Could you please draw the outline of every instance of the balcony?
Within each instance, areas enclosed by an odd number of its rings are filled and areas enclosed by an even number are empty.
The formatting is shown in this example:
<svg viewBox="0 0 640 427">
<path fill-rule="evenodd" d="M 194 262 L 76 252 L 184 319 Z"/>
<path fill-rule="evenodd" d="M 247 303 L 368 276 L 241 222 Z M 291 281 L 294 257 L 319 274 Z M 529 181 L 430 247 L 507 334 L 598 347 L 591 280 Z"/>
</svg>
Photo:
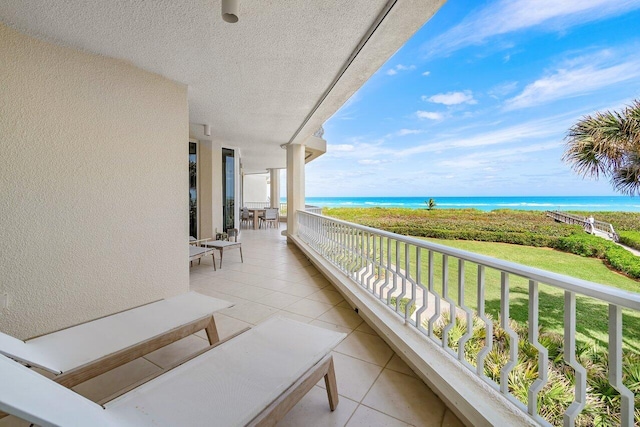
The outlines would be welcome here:
<svg viewBox="0 0 640 427">
<path fill-rule="evenodd" d="M 221 339 L 257 324 L 274 315 L 278 315 L 347 333 L 348 337 L 333 352 L 341 401 L 336 411 L 329 412 L 323 380 L 296 406 L 280 424 L 284 426 L 316 425 L 357 426 L 382 425 L 459 426 L 463 425 L 443 403 L 363 320 L 295 245 L 288 244 L 278 229 L 248 230 L 242 232 L 244 263 L 240 262 L 239 252 L 233 251 L 225 254 L 223 267 L 214 272 L 209 256 L 190 269 L 191 289 L 201 293 L 234 302 L 235 306 L 216 314 L 216 321 Z M 202 331 L 78 386 L 74 390 L 93 400 L 100 400 L 208 345 L 206 335 Z M 23 425 L 20 421 L 11 417 L 0 421 L 0 426 Z"/>
<path fill-rule="evenodd" d="M 636 354 L 637 342 L 623 330 L 623 311 L 625 321 L 640 314 L 640 294 L 625 291 L 431 243 L 298 210 L 297 217 L 298 234 L 290 237 L 361 314 L 431 388 L 470 425 L 551 425 L 542 413 L 548 411 L 544 403 L 546 395 L 555 381 L 567 381 L 572 390 L 570 400 L 553 418 L 553 424 L 574 425 L 590 425 L 588 419 L 580 419 L 583 410 L 595 401 L 590 390 L 595 373 L 590 360 L 581 358 L 586 349 L 578 343 L 588 337 L 609 343 L 602 357 L 607 360 L 608 384 L 612 403 L 618 399 L 618 408 L 608 402 L 607 410 L 619 416 L 619 423 L 624 426 L 634 425 L 634 395 L 623 382 L 623 353 Z M 556 335 L 560 351 L 551 356 L 549 337 L 540 328 L 551 320 L 563 324 L 563 333 Z M 519 326 L 511 322 L 510 307 L 516 304 L 528 305 L 528 321 Z M 600 316 L 606 320 L 602 331 L 595 327 L 581 328 L 576 319 L 584 320 L 591 316 Z M 527 377 L 526 386 L 517 395 L 512 389 L 512 380 L 522 376 Z M 499 298 L 490 300 L 485 295 L 490 288 L 499 290 Z M 532 354 L 533 364 L 522 358 L 525 351 Z M 549 305 L 550 293 L 557 293 L 554 304 Z M 487 313 L 498 310 L 496 322 Z M 593 337 L 604 333 L 605 339 Z"/>
</svg>

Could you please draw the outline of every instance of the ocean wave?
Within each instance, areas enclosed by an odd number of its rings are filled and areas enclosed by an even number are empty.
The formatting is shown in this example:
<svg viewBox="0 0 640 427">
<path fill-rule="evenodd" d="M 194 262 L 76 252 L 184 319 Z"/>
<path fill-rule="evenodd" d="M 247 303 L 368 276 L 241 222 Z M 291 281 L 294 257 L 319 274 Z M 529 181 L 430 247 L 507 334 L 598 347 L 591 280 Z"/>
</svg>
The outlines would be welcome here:
<svg viewBox="0 0 640 427">
<path fill-rule="evenodd" d="M 364 202 L 365 205 L 380 206 L 405 206 L 405 203 L 395 202 L 397 203 L 387 202 Z"/>
</svg>

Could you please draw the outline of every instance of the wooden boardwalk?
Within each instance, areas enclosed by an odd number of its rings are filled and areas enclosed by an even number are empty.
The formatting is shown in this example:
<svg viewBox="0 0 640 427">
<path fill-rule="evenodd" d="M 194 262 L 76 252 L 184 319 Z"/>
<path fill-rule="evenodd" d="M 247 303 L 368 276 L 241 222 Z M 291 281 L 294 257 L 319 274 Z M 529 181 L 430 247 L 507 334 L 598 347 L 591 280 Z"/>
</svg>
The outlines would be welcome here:
<svg viewBox="0 0 640 427">
<path fill-rule="evenodd" d="M 589 233 L 617 243 L 619 239 L 619 237 L 612 224 L 606 222 L 594 220 L 591 224 L 587 218 L 569 213 L 558 211 L 546 211 L 546 215 L 559 222 L 570 224 L 579 225 Z"/>
</svg>

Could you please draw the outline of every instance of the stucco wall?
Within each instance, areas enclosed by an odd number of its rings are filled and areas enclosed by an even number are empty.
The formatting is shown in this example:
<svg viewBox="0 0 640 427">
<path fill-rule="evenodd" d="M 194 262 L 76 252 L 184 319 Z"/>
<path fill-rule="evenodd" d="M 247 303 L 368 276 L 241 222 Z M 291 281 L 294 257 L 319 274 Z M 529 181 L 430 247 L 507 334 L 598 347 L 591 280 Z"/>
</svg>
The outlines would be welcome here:
<svg viewBox="0 0 640 427">
<path fill-rule="evenodd" d="M 53 45 L 28 37 L 0 24 L 0 293 L 9 294 L 9 309 L 0 310 L 0 330 L 23 339 L 189 290 L 186 240 L 188 236 L 188 112 L 186 87 L 120 61 Z"/>
<path fill-rule="evenodd" d="M 201 140 L 198 142 L 199 150 L 199 156 L 198 183 L 200 187 L 199 196 L 200 221 L 199 238 L 206 238 L 213 237 L 215 230 L 222 231 L 222 146 L 220 142 L 207 140 Z"/>
</svg>

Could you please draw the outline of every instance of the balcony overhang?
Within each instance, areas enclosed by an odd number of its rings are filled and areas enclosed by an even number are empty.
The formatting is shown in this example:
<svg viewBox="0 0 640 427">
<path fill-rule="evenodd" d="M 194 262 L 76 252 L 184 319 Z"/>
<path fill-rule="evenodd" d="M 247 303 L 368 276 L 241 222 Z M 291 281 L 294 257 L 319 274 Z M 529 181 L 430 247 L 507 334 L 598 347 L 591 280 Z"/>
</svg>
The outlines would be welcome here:
<svg viewBox="0 0 640 427">
<path fill-rule="evenodd" d="M 271 168 L 285 167 L 285 154 L 279 145 L 304 142 L 416 31 L 435 13 L 445 0 L 351 0 L 347 2 L 334 0 L 243 1 L 240 5 L 239 23 L 225 24 L 220 15 L 220 0 L 208 2 L 151 2 L 140 0 L 113 2 L 6 0 L 0 3 L 0 21 L 25 33 L 54 43 L 124 60 L 144 69 L 187 85 L 192 136 L 199 139 L 221 141 L 224 145 L 241 148 L 245 172 L 259 172 Z M 210 135 L 204 135 L 204 124 L 210 127 Z"/>
</svg>

